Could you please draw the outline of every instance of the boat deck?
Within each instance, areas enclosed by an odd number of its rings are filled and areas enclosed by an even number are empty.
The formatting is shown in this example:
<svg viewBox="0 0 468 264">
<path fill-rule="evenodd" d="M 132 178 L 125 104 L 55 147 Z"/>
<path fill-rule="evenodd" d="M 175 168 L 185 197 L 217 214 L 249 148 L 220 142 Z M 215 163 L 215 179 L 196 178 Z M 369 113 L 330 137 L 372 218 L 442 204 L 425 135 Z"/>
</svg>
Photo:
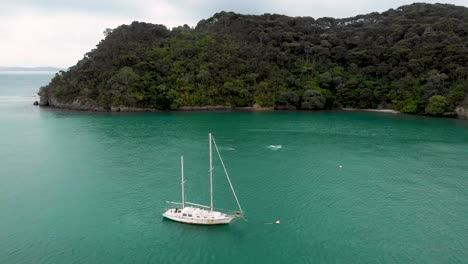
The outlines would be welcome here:
<svg viewBox="0 0 468 264">
<path fill-rule="evenodd" d="M 229 215 L 216 211 L 212 211 L 194 207 L 186 207 L 181 209 L 177 208 L 168 209 L 163 215 L 165 217 L 172 220 L 185 223 L 198 224 L 227 224 L 237 217 Z"/>
</svg>

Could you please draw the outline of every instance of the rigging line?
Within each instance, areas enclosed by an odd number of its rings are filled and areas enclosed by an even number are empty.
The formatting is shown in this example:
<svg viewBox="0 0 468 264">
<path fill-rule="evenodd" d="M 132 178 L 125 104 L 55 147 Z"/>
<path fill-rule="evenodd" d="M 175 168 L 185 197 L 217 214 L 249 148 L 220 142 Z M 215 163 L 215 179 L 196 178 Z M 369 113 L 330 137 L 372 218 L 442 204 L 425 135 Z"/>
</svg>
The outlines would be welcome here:
<svg viewBox="0 0 468 264">
<path fill-rule="evenodd" d="M 239 202 L 236 194 L 227 171 L 222 158 L 220 154 L 219 150 L 215 141 L 214 137 L 212 135 L 212 138 L 214 145 L 219 157 L 224 170 L 228 180 L 229 184 L 234 196 L 240 211 L 243 215 L 243 211 Z"/>
</svg>

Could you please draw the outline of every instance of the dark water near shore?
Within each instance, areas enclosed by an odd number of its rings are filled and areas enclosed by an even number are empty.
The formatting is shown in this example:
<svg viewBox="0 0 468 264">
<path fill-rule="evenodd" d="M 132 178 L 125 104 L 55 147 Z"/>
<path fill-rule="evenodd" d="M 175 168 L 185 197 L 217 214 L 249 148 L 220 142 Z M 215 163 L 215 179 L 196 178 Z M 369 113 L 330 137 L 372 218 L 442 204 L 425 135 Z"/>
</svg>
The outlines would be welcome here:
<svg viewBox="0 0 468 264">
<path fill-rule="evenodd" d="M 47 83 L 52 74 L 0 74 L 0 263 L 468 263 L 468 122 L 464 121 L 368 113 L 228 113 L 89 114 L 45 110 L 32 106 L 37 88 Z M 187 182 L 186 186 L 187 200 L 207 204 L 209 199 L 207 134 L 210 130 L 214 133 L 247 218 L 231 225 L 210 227 L 179 224 L 161 219 L 167 200 L 180 200 L 179 177 L 179 155 L 184 153 Z M 235 203 L 219 164 L 215 161 L 215 207 L 235 209 Z M 281 225 L 271 224 L 279 218 Z"/>
</svg>

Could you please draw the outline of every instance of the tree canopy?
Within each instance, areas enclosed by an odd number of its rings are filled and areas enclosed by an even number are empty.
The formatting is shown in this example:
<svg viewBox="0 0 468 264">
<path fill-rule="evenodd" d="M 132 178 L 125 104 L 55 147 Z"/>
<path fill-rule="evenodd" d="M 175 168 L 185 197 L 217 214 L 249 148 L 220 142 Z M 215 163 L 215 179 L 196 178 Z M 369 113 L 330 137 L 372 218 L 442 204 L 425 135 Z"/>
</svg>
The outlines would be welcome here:
<svg viewBox="0 0 468 264">
<path fill-rule="evenodd" d="M 138 22 L 103 31 L 105 38 L 75 65 L 64 72 L 59 72 L 39 93 L 44 104 L 78 104 L 82 101 L 103 108 L 123 106 L 156 109 L 176 109 L 182 106 L 196 106 L 219 105 L 238 107 L 258 105 L 287 109 L 301 109 L 308 110 L 346 107 L 359 108 L 390 108 L 413 114 L 424 113 L 439 115 L 441 111 L 452 111 L 463 102 L 468 92 L 468 8 L 444 4 L 413 4 L 379 13 L 373 13 L 344 19 L 300 17 L 290 17 L 276 14 L 252 15 L 243 15 L 230 12 L 221 12 L 208 19 L 200 21 L 194 29 L 186 25 L 169 30 L 165 26 Z"/>
</svg>

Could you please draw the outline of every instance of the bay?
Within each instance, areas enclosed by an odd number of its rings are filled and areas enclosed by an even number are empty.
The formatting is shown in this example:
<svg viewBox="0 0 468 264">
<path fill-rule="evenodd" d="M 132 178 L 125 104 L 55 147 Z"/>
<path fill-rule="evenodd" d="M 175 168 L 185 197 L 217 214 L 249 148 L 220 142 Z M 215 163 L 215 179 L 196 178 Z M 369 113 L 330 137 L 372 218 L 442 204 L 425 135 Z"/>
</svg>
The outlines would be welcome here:
<svg viewBox="0 0 468 264">
<path fill-rule="evenodd" d="M 2 73 L 0 79 L 0 263 L 381 263 L 467 263 L 468 254 L 468 121 L 370 113 L 326 112 L 223 113 L 106 113 L 96 114 L 49 110 L 31 106 L 39 87 L 46 84 L 54 74 L 20 74 Z M 162 219 L 166 200 L 180 200 L 180 180 L 179 157 L 183 153 L 185 161 L 187 199 L 193 202 L 208 204 L 209 198 L 207 132 L 214 133 L 247 218 L 227 226 L 198 226 L 181 224 Z M 215 207 L 235 210 L 235 203 L 223 174 L 219 161 L 215 160 Z M 281 225 L 272 224 L 280 219 Z"/>
</svg>

